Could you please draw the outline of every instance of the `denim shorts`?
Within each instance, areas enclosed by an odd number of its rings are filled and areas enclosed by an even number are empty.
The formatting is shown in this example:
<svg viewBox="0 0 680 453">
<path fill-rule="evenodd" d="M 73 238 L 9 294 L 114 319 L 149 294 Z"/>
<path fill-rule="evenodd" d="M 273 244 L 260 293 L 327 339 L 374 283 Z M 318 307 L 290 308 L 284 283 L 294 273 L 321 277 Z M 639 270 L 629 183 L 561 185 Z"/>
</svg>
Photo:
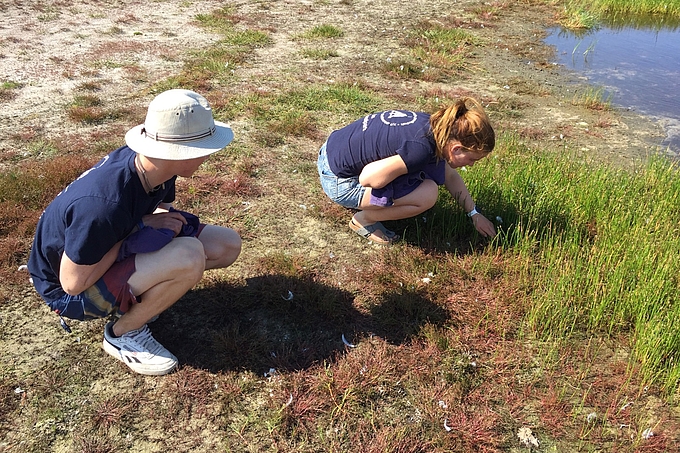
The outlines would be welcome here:
<svg viewBox="0 0 680 453">
<path fill-rule="evenodd" d="M 327 196 L 334 202 L 344 207 L 356 209 L 358 208 L 364 196 L 366 189 L 359 182 L 359 177 L 342 178 L 335 175 L 332 171 L 329 166 L 326 150 L 326 142 L 320 149 L 317 164 L 321 185 Z"/>
</svg>

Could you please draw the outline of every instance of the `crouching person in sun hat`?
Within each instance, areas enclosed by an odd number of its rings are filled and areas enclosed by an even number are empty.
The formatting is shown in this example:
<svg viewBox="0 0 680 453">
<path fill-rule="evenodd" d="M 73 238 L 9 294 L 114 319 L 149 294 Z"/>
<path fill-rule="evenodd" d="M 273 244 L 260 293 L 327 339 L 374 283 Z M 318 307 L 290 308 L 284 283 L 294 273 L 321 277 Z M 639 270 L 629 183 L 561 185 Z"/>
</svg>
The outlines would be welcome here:
<svg viewBox="0 0 680 453">
<path fill-rule="evenodd" d="M 450 106 L 442 108 L 433 114 L 403 110 L 392 110 L 371 114 L 331 133 L 319 152 L 318 169 L 322 187 L 331 200 L 345 207 L 359 210 L 349 222 L 349 227 L 358 234 L 380 244 L 390 244 L 398 238 L 396 234 L 383 226 L 381 221 L 409 218 L 424 212 L 436 203 L 439 185 L 444 185 L 470 217 L 477 231 L 485 237 L 493 237 L 496 233 L 493 223 L 479 212 L 464 182 L 456 169 L 473 164 L 491 153 L 495 145 L 495 134 L 488 118 L 479 102 L 471 98 L 462 98 Z"/>
<path fill-rule="evenodd" d="M 34 286 L 51 309 L 63 318 L 86 320 L 100 318 L 113 314 L 121 316 L 105 326 L 103 349 L 138 373 L 150 375 L 164 375 L 177 367 L 177 358 L 154 339 L 146 323 L 171 306 L 200 280 L 206 269 L 227 267 L 237 259 L 241 249 L 241 238 L 233 229 L 200 223 L 195 215 L 172 209 L 177 176 L 190 177 L 207 158 L 231 142 L 234 134 L 228 125 L 214 121 L 211 108 L 204 97 L 192 91 L 174 89 L 159 94 L 149 105 L 145 123 L 128 131 L 125 137 L 126 145 L 112 152 L 66 187 L 46 208 L 38 223 L 28 265 Z"/>
</svg>

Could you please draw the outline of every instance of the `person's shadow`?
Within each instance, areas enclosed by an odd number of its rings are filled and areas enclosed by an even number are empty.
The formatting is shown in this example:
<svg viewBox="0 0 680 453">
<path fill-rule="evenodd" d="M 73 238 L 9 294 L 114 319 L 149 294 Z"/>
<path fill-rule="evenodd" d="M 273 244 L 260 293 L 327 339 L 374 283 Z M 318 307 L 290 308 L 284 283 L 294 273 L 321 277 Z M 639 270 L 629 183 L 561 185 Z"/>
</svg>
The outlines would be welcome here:
<svg viewBox="0 0 680 453">
<path fill-rule="evenodd" d="M 446 311 L 416 291 L 387 292 L 381 301 L 359 311 L 354 306 L 352 293 L 317 282 L 312 278 L 275 275 L 263 275 L 248 279 L 245 285 L 239 286 L 223 283 L 190 291 L 150 326 L 155 338 L 176 355 L 181 366 L 190 366 L 215 372 L 230 370 L 249 370 L 260 375 L 273 368 L 280 372 L 300 370 L 332 358 L 373 334 L 393 344 L 401 344 L 418 333 L 425 323 L 442 324 L 448 319 Z"/>
</svg>

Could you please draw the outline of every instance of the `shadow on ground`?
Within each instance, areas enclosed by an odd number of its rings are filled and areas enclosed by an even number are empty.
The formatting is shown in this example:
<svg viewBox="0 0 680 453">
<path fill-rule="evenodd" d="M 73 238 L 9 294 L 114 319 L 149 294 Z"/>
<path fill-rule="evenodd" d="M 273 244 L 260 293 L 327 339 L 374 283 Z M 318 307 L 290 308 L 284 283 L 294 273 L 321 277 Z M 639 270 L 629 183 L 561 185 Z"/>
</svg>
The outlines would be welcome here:
<svg viewBox="0 0 680 453">
<path fill-rule="evenodd" d="M 589 225 L 577 225 L 578 220 L 571 214 L 569 205 L 563 200 L 556 200 L 555 205 L 536 209 L 531 209 L 521 212 L 497 190 L 485 189 L 483 199 L 490 200 L 477 207 L 482 214 L 493 223 L 498 234 L 496 241 L 502 245 L 514 245 L 528 234 L 535 238 L 542 238 L 558 236 L 574 230 L 579 237 L 589 240 L 593 238 L 594 232 Z M 483 251 L 490 241 L 475 230 L 471 219 L 449 200 L 444 203 L 439 202 L 432 208 L 418 216 L 398 221 L 384 222 L 385 226 L 395 231 L 407 243 L 433 253 L 449 253 L 454 252 L 460 255 L 467 255 Z M 534 206 L 533 196 L 526 196 L 528 206 Z"/>
<path fill-rule="evenodd" d="M 394 344 L 402 344 L 417 334 L 425 323 L 441 324 L 449 318 L 446 311 L 417 293 L 389 294 L 364 313 L 354 308 L 354 296 L 346 291 L 317 282 L 310 278 L 294 278 L 278 275 L 264 275 L 248 279 L 245 287 L 222 283 L 191 291 L 166 312 L 151 326 L 154 336 L 178 357 L 180 364 L 215 372 L 246 369 L 260 375 L 272 368 L 282 371 L 300 370 L 333 358 L 348 347 L 343 340 L 343 335 L 349 344 L 375 334 Z"/>
</svg>

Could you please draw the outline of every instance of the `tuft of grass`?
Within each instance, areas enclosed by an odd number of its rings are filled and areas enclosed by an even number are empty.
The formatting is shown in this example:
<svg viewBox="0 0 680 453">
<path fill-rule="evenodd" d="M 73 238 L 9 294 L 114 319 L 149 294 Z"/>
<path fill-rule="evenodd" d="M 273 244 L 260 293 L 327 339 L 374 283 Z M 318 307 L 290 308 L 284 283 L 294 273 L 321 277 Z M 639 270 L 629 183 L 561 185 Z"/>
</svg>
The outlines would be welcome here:
<svg viewBox="0 0 680 453">
<path fill-rule="evenodd" d="M 94 92 L 101 91 L 101 85 L 99 82 L 91 81 L 81 82 L 77 87 L 77 90 L 81 91 L 85 91 Z"/>
<path fill-rule="evenodd" d="M 580 105 L 592 110 L 607 111 L 611 110 L 612 95 L 603 88 L 601 87 L 588 87 L 581 93 L 575 95 L 572 101 L 572 105 Z"/>
<path fill-rule="evenodd" d="M 127 113 L 125 111 L 116 109 L 107 109 L 103 107 L 104 103 L 99 97 L 91 94 L 77 95 L 67 110 L 68 117 L 75 122 L 91 125 L 98 125 L 108 121 L 119 119 Z"/>
<path fill-rule="evenodd" d="M 124 34 L 124 30 L 121 28 L 117 26 L 113 26 L 102 33 L 106 35 L 111 35 L 115 36 Z"/>
<path fill-rule="evenodd" d="M 334 38 L 338 38 L 343 36 L 344 32 L 340 28 L 335 26 L 331 24 L 323 24 L 316 26 L 302 34 L 302 37 L 306 39 Z"/>
<path fill-rule="evenodd" d="M 88 107 L 72 106 L 68 108 L 68 117 L 74 121 L 89 125 L 96 125 L 104 123 L 111 115 L 103 109 L 95 107 Z"/>
<path fill-rule="evenodd" d="M 39 9 L 38 7 L 39 14 L 36 16 L 39 21 L 44 22 L 50 22 L 55 20 L 59 18 L 61 14 L 61 11 L 59 7 L 55 5 L 40 5 Z"/>
<path fill-rule="evenodd" d="M 22 89 L 23 84 L 17 82 L 11 81 L 3 81 L 0 85 L 0 100 L 7 101 L 14 99 L 17 95 L 17 90 Z"/>
<path fill-rule="evenodd" d="M 233 7 L 224 7 L 220 9 L 217 9 L 208 14 L 198 14 L 195 19 L 203 26 L 210 29 L 210 30 L 219 34 L 227 34 L 231 32 L 237 16 L 235 16 Z"/>
<path fill-rule="evenodd" d="M 259 30 L 243 30 L 241 31 L 236 31 L 228 34 L 227 38 L 225 39 L 225 43 L 234 46 L 239 46 L 248 50 L 269 45 L 272 41 L 268 34 Z"/>
<path fill-rule="evenodd" d="M 210 91 L 214 83 L 226 83 L 232 77 L 237 66 L 245 60 L 254 50 L 271 44 L 271 38 L 266 32 L 259 30 L 237 30 L 234 25 L 238 20 L 231 7 L 226 7 L 214 11 L 209 14 L 200 14 L 195 17 L 200 24 L 214 32 L 220 34 L 223 38 L 213 45 L 194 51 L 186 62 L 181 73 L 159 82 L 154 85 L 151 91 L 157 93 L 174 88 L 186 88 L 201 92 Z"/>
<path fill-rule="evenodd" d="M 590 7 L 587 8 L 579 6 L 575 7 L 565 8 L 564 16 L 560 21 L 563 27 L 569 29 L 573 29 L 580 30 L 578 29 L 588 30 L 596 28 L 600 24 L 599 16 L 591 11 Z"/>
<path fill-rule="evenodd" d="M 75 98 L 71 105 L 77 107 L 97 107 L 102 105 L 103 101 L 98 97 L 94 95 L 80 95 L 75 97 Z"/>
</svg>

